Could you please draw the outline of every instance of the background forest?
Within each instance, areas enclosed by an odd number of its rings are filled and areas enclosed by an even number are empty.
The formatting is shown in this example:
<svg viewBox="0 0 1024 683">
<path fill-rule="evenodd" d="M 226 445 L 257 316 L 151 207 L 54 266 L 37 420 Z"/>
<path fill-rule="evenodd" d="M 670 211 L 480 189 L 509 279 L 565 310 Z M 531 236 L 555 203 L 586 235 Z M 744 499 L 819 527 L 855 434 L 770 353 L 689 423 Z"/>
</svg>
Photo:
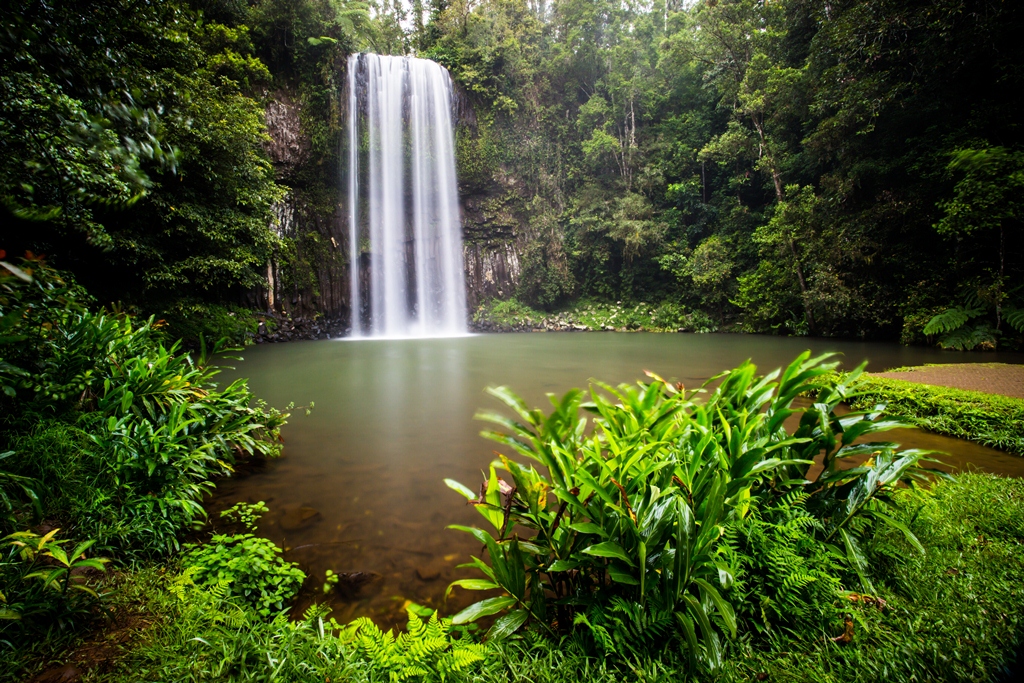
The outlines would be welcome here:
<svg viewBox="0 0 1024 683">
<path fill-rule="evenodd" d="M 699 312 L 705 329 L 937 341 L 956 348 L 1019 346 L 1024 142 L 1015 104 L 1022 85 L 1021 7 L 1000 0 L 876 1 L 747 0 L 637 3 L 599 0 L 432 2 L 309 0 L 100 1 L 88 4 L 13 0 L 1 11 L 0 194 L 6 214 L 0 244 L 8 253 L 45 252 L 55 266 L 71 271 L 98 300 L 165 317 L 185 336 L 232 331 L 268 280 L 321 308 L 324 263 L 345 264 L 337 192 L 344 57 L 354 50 L 426 56 L 449 67 L 461 94 L 458 158 L 468 244 L 513 245 L 520 263 L 514 288 L 501 296 L 546 311 L 616 302 Z M 295 103 L 301 138 L 281 164 L 266 133 L 268 105 L 281 100 Z M 279 208 L 286 196 L 300 216 L 285 221 Z"/>
</svg>

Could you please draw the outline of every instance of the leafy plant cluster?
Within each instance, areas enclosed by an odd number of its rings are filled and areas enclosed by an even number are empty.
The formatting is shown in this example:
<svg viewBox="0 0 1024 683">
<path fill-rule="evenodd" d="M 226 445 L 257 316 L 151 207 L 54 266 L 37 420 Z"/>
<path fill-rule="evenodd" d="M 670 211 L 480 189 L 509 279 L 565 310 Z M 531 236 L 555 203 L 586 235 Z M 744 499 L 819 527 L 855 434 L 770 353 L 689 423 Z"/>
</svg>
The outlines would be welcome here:
<svg viewBox="0 0 1024 683">
<path fill-rule="evenodd" d="M 109 559 L 100 557 L 87 557 L 86 553 L 96 542 L 91 540 L 77 544 L 71 551 L 65 549 L 66 540 L 54 540 L 60 529 L 54 529 L 42 536 L 30 531 L 15 532 L 0 540 L 0 577 L 11 592 L 10 598 L 0 589 L 0 620 L 26 623 L 29 631 L 51 635 L 53 631 L 69 630 L 91 619 L 91 609 L 101 596 L 90 584 L 87 571 L 104 572 Z"/>
<path fill-rule="evenodd" d="M 0 500 L 3 506 L 2 531 L 17 534 L 42 521 L 61 526 L 68 543 L 79 549 L 67 555 L 68 562 L 91 561 L 82 554 L 92 546 L 119 559 L 164 556 L 180 548 L 180 535 L 203 520 L 202 498 L 215 487 L 215 478 L 232 474 L 234 463 L 252 457 L 273 457 L 280 453 L 279 429 L 288 416 L 255 400 L 243 379 L 220 388 L 214 380 L 219 370 L 210 362 L 217 347 L 189 355 L 179 351 L 177 342 L 169 345 L 154 319 L 139 321 L 126 314 L 91 310 L 82 291 L 39 259 L 26 259 L 18 266 L 3 261 L 0 273 L 0 408 L 0 451 Z M 47 539 L 38 553 L 63 566 L 61 543 Z M 4 638 L 21 637 L 30 630 L 30 618 L 3 625 Z M 4 567 L 5 578 L 26 573 L 24 563 L 36 560 L 24 557 Z M 23 598 L 14 594 L 24 582 L 15 581 L 7 598 L 12 604 Z M 62 596 L 72 586 L 65 581 Z"/>
<path fill-rule="evenodd" d="M 488 636 L 504 638 L 529 624 L 556 635 L 584 626 L 599 644 L 620 654 L 661 649 L 675 641 L 688 661 L 716 671 L 722 666 L 725 640 L 735 638 L 752 616 L 773 625 L 831 611 L 839 578 L 849 574 L 869 593 L 875 593 L 864 545 L 879 525 L 898 529 L 919 553 L 924 550 L 907 527 L 891 515 L 891 496 L 898 485 L 925 477 L 926 451 L 900 450 L 896 443 L 865 440 L 904 423 L 883 418 L 880 406 L 839 416 L 837 405 L 860 395 L 862 367 L 839 382 L 829 376 L 836 364 L 804 353 L 786 368 L 760 378 L 748 362 L 711 380 L 717 385 L 689 393 L 657 377 L 635 387 L 594 384 L 588 403 L 579 389 L 552 400 L 552 413 L 530 409 L 507 387 L 489 390 L 512 410 L 514 418 L 488 412 L 478 416 L 502 428 L 483 434 L 515 452 L 525 463 L 502 454 L 477 493 L 451 479 L 445 482 L 474 504 L 491 528 L 454 526 L 480 540 L 489 562 L 476 557 L 466 566 L 478 569 L 484 578 L 456 580 L 451 587 L 502 592 L 472 605 L 453 617 L 456 625 L 500 613 Z M 746 590 L 761 603 L 760 613 L 736 609 Z M 809 394 L 815 397 L 810 408 L 793 407 L 796 397 Z M 745 557 L 777 542 L 777 554 Z"/>
<path fill-rule="evenodd" d="M 220 513 L 221 518 L 230 523 L 236 523 L 241 524 L 251 531 L 255 531 L 258 525 L 258 522 L 262 515 L 268 513 L 269 509 L 262 500 L 254 504 L 241 502 Z"/>
<path fill-rule="evenodd" d="M 183 554 L 182 563 L 190 569 L 189 578 L 198 586 L 225 586 L 229 596 L 236 596 L 251 606 L 259 614 L 265 617 L 271 617 L 288 609 L 288 604 L 297 594 L 305 580 L 306 576 L 295 563 L 285 561 L 281 556 L 281 549 L 269 540 L 249 534 L 215 535 L 206 543 L 193 547 Z"/>
</svg>

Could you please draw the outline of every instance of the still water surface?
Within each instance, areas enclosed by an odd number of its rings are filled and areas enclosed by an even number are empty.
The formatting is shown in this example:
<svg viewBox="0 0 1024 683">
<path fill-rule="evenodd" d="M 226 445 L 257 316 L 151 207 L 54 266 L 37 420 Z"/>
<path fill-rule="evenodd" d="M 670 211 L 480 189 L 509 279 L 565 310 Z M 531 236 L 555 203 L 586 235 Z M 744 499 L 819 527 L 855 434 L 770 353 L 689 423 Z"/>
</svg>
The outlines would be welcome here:
<svg viewBox="0 0 1024 683">
<path fill-rule="evenodd" d="M 279 544 L 310 575 L 299 606 L 318 598 L 325 570 L 346 574 L 343 584 L 329 598 L 339 621 L 366 614 L 383 625 L 404 624 L 403 604 L 408 600 L 454 612 L 478 597 L 458 590 L 444 603 L 444 589 L 452 579 L 468 575 L 454 566 L 480 550 L 467 534 L 444 529 L 449 523 L 477 524 L 481 517 L 442 482 L 448 476 L 476 489 L 493 454 L 492 443 L 477 436 L 484 425 L 471 419 L 479 408 L 500 408 L 498 403 L 484 394 L 486 386 L 508 384 L 532 405 L 548 405 L 544 394 L 585 386 L 591 377 L 614 384 L 641 379 L 645 368 L 694 389 L 706 379 L 751 357 L 763 372 L 786 364 L 803 350 L 840 352 L 848 369 L 867 359 L 872 372 L 905 365 L 950 362 L 1024 362 L 1022 355 L 960 353 L 887 344 L 737 335 L 592 333 L 588 334 L 525 333 L 442 339 L 297 342 L 248 348 L 226 377 L 246 376 L 256 394 L 275 406 L 316 404 L 309 417 L 297 410 L 284 430 L 284 457 L 250 473 L 221 483 L 210 507 L 214 513 L 239 501 L 265 501 L 272 511 L 262 519 L 259 533 Z M 970 467 L 1024 477 L 1024 459 L 966 442 L 908 429 L 886 436 L 905 445 L 946 451 L 954 468 Z"/>
</svg>

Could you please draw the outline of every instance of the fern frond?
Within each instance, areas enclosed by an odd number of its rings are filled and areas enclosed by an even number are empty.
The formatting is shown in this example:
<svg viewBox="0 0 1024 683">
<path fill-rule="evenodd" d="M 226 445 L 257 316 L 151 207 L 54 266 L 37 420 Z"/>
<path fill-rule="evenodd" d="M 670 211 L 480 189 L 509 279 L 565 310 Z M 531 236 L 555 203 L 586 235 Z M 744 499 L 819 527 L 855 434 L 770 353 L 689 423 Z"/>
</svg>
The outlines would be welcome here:
<svg viewBox="0 0 1024 683">
<path fill-rule="evenodd" d="M 966 308 L 957 306 L 949 309 L 931 318 L 925 326 L 923 330 L 924 334 L 929 335 L 952 332 L 961 328 L 970 320 L 983 314 L 983 310 L 976 308 Z"/>
<path fill-rule="evenodd" d="M 465 669 L 475 663 L 484 661 L 486 651 L 484 646 L 476 644 L 465 644 L 450 652 L 445 654 L 439 661 L 439 670 L 447 674 L 455 673 Z"/>
<path fill-rule="evenodd" d="M 191 566 L 186 568 L 183 572 L 168 582 L 167 587 L 168 592 L 169 592 L 181 601 L 185 601 L 186 597 L 185 594 L 187 588 L 195 587 L 194 576 L 199 572 L 201 568 L 197 566 Z"/>
<path fill-rule="evenodd" d="M 221 578 L 214 584 L 206 586 L 212 598 L 219 602 L 224 601 L 229 597 L 232 580 L 227 578 Z"/>
<path fill-rule="evenodd" d="M 973 328 L 967 327 L 962 327 L 949 334 L 942 337 L 939 342 L 940 346 L 945 349 L 967 351 L 981 345 L 990 344 L 994 345 L 996 341 L 994 332 L 988 325 L 984 324 Z"/>
<path fill-rule="evenodd" d="M 817 577 L 811 575 L 806 573 L 798 572 L 794 572 L 785 577 L 782 583 L 782 590 L 788 592 L 802 589 L 811 583 L 817 580 Z"/>
<path fill-rule="evenodd" d="M 1024 308 L 1017 309 L 1019 308 L 1005 307 L 1003 313 L 1005 322 L 1013 329 L 1024 334 Z"/>
</svg>

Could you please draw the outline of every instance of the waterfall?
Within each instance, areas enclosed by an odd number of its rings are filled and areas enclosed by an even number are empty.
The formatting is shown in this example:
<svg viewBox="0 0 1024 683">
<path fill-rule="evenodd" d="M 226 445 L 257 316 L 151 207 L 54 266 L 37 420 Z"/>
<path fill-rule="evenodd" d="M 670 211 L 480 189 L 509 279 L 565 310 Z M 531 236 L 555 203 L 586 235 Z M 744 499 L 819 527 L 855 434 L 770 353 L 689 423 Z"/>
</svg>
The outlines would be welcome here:
<svg viewBox="0 0 1024 683">
<path fill-rule="evenodd" d="M 451 80 L 447 70 L 431 60 L 363 54 L 348 57 L 348 181 L 347 185 L 352 323 L 352 337 L 404 337 L 449 336 L 466 333 L 466 294 L 455 164 Z M 368 250 L 369 262 L 361 255 Z"/>
</svg>

